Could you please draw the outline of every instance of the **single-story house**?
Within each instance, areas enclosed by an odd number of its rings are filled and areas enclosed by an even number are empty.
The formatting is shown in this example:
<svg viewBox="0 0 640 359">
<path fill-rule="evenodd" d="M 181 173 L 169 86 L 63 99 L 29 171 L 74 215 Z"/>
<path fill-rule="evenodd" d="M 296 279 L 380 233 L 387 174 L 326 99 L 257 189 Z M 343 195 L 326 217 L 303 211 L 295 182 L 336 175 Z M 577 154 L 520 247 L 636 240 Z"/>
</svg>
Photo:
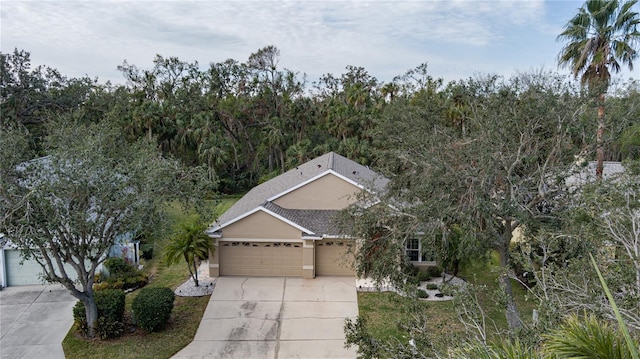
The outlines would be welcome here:
<svg viewBox="0 0 640 359">
<path fill-rule="evenodd" d="M 223 214 L 206 231 L 213 240 L 216 250 L 209 258 L 209 272 L 211 276 L 285 276 L 311 278 L 320 275 L 355 275 L 348 249 L 355 244 L 355 240 L 342 233 L 336 224 L 335 218 L 340 211 L 359 200 L 356 196 L 362 191 L 381 193 L 389 180 L 370 169 L 336 153 L 330 152 L 305 163 L 253 188 Z"/>
<path fill-rule="evenodd" d="M 0 232 L 0 288 L 18 285 L 34 285 L 43 283 L 43 271 L 41 266 L 33 259 L 24 260 L 21 252 L 14 243 Z M 107 257 L 121 257 L 126 259 L 135 264 L 139 264 L 140 253 L 139 248 L 139 243 L 134 237 L 134 232 L 128 232 L 117 236 L 114 243 L 107 254 Z M 41 177 L 50 180 L 55 177 L 51 175 L 52 167 L 52 159 L 50 156 L 40 157 L 20 164 L 16 167 L 19 171 L 23 171 L 31 165 L 37 165 L 39 170 L 45 174 Z M 71 277 L 76 273 L 70 265 L 65 265 L 65 270 Z M 101 271 L 102 267 L 98 265 L 97 272 Z"/>
<path fill-rule="evenodd" d="M 21 252 L 13 243 L 0 233 L 0 288 L 11 286 L 26 285 L 34 285 L 43 284 L 43 271 L 41 266 L 33 259 L 27 260 L 23 260 Z M 108 257 L 121 257 L 126 259 L 131 263 L 138 264 L 140 256 L 139 246 L 139 242 L 134 240 L 132 233 L 128 233 L 119 237 L 108 253 Z M 65 265 L 65 269 L 73 280 L 76 273 L 71 265 Z M 98 265 L 97 273 L 102 270 L 102 266 Z"/>
</svg>

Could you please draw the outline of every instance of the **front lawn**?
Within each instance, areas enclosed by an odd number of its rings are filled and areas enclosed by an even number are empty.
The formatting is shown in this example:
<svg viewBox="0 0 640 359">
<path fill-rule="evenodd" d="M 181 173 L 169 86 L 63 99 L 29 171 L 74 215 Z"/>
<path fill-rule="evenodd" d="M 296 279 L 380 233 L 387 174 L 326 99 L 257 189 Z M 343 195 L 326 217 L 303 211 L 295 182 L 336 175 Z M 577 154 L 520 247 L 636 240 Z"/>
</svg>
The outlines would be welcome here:
<svg viewBox="0 0 640 359">
<path fill-rule="evenodd" d="M 358 292 L 358 303 L 360 315 L 367 318 L 367 328 L 374 338 L 388 342 L 399 341 L 403 343 L 408 343 L 407 332 L 400 328 L 401 324 L 406 323 L 411 313 L 416 311 L 416 307 L 412 305 L 412 300 L 391 292 Z M 507 327 L 505 312 L 498 301 L 500 290 L 498 283 L 498 273 L 497 256 L 490 256 L 488 263 L 475 263 L 467 267 L 460 275 L 473 284 L 486 286 L 486 289 L 478 294 L 478 299 L 488 319 L 487 332 L 490 338 L 501 335 Z M 458 319 L 453 301 L 421 301 L 418 310 L 427 316 L 427 330 L 433 340 L 433 345 L 442 348 L 455 342 L 456 338 L 466 337 L 465 329 Z M 518 284 L 513 281 L 513 288 L 521 318 L 526 322 L 530 322 L 532 311 L 535 307 L 535 303 L 526 300 L 526 291 Z"/>
<path fill-rule="evenodd" d="M 116 339 L 106 340 L 94 339 L 88 340 L 78 335 L 72 328 L 62 343 L 66 358 L 76 359 L 95 358 L 169 358 L 190 343 L 193 339 L 209 300 L 210 296 L 198 297 L 182 297 L 176 296 L 172 313 L 168 324 L 162 331 L 151 333 L 146 333 L 139 328 Z M 175 289 L 190 277 L 185 262 L 168 267 L 162 262 L 161 257 L 162 250 L 171 236 L 167 237 L 155 243 L 154 258 L 146 262 L 144 270 L 150 275 L 150 281 L 147 287 L 167 287 Z M 180 223 L 190 218 L 192 214 L 183 212 L 176 206 L 169 206 L 167 211 L 176 226 Z M 223 198 L 216 206 L 216 214 L 220 214 L 232 205 L 238 198 Z M 132 300 L 139 292 L 135 291 L 126 295 L 126 309 L 130 312 Z"/>
<path fill-rule="evenodd" d="M 409 320 L 411 304 L 413 300 L 399 295 L 393 292 L 358 292 L 358 304 L 360 316 L 367 316 L 367 323 L 371 333 L 375 338 L 386 341 L 393 340 L 407 341 L 406 332 L 399 327 Z M 463 330 L 458 320 L 451 301 L 420 301 L 418 305 L 421 312 L 427 315 L 429 319 L 428 326 L 429 331 L 439 335 L 452 335 Z"/>
</svg>

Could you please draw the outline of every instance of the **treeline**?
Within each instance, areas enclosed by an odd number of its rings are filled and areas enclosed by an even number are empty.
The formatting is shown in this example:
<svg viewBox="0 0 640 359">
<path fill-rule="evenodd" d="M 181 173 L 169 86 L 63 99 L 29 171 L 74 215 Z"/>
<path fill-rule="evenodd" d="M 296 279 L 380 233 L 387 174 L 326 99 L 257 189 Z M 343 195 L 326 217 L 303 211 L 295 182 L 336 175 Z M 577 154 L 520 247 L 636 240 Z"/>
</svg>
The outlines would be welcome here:
<svg viewBox="0 0 640 359">
<path fill-rule="evenodd" d="M 250 55 L 245 62 L 231 59 L 204 67 L 196 62 L 185 62 L 176 57 L 156 56 L 151 69 L 142 69 L 125 61 L 119 68 L 126 80 L 126 85 L 116 86 L 87 77 L 69 78 L 46 66 L 31 67 L 29 52 L 22 50 L 0 54 L 0 122 L 3 127 L 14 126 L 28 130 L 33 158 L 44 153 L 42 139 L 49 123 L 61 116 L 72 117 L 75 121 L 108 122 L 119 128 L 123 136 L 131 140 L 145 137 L 157 142 L 157 146 L 165 155 L 174 157 L 191 166 L 201 165 L 206 167 L 210 178 L 216 180 L 221 193 L 236 193 L 246 191 L 256 184 L 328 151 L 335 151 L 366 165 L 376 166 L 383 144 L 378 139 L 380 119 L 387 118 L 403 119 L 397 111 L 419 108 L 430 113 L 424 120 L 439 122 L 463 134 L 479 98 L 490 94 L 492 90 L 478 91 L 478 84 L 507 81 L 497 76 L 448 82 L 430 77 L 425 63 L 386 83 L 378 80 L 361 67 L 348 66 L 342 75 L 327 74 L 309 84 L 304 74 L 279 67 L 280 50 L 273 46 L 267 46 Z M 606 156 L 610 161 L 640 156 L 640 124 L 640 84 L 630 81 L 616 87 L 608 97 L 607 112 Z M 554 81 L 559 95 L 579 99 L 584 126 L 574 134 L 573 141 L 583 156 L 591 157 L 596 129 L 595 102 L 569 78 L 547 73 L 521 75 L 522 89 L 535 82 Z M 505 101 L 513 101 L 513 96 L 505 96 Z"/>
</svg>

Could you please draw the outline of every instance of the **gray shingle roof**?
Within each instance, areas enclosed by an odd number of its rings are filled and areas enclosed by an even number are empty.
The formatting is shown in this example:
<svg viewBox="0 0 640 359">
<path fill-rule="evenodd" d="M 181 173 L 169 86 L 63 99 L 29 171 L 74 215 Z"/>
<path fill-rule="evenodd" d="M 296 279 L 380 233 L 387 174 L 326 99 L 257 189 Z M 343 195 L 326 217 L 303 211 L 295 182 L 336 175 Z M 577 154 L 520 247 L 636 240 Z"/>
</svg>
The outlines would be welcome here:
<svg viewBox="0 0 640 359">
<path fill-rule="evenodd" d="M 311 160 L 253 188 L 224 213 L 210 226 L 210 230 L 216 230 L 233 220 L 265 204 L 267 200 L 275 196 L 286 192 L 306 182 L 331 170 L 370 191 L 376 193 L 382 192 L 389 180 L 378 174 L 367 167 L 359 164 L 334 152 L 330 152 Z M 303 218 L 311 217 L 311 211 L 320 217 L 328 215 L 325 211 L 295 210 L 301 212 L 296 214 L 290 212 L 286 214 L 297 220 L 294 220 L 281 214 L 284 217 L 306 228 L 303 224 L 296 221 L 307 221 Z"/>
<path fill-rule="evenodd" d="M 574 169 L 574 173 L 567 177 L 565 181 L 570 187 L 583 185 L 589 183 L 594 182 L 596 179 L 595 171 L 597 163 L 596 161 L 591 161 L 583 165 L 579 165 Z M 621 162 L 605 161 L 603 164 L 603 180 L 613 179 L 624 171 L 624 167 Z"/>
<path fill-rule="evenodd" d="M 307 229 L 312 232 L 307 234 L 312 234 L 316 236 L 328 235 L 333 236 L 342 234 L 336 224 L 337 216 L 340 211 L 336 210 L 311 210 L 289 209 L 283 208 L 271 202 L 266 202 L 263 207 Z"/>
</svg>

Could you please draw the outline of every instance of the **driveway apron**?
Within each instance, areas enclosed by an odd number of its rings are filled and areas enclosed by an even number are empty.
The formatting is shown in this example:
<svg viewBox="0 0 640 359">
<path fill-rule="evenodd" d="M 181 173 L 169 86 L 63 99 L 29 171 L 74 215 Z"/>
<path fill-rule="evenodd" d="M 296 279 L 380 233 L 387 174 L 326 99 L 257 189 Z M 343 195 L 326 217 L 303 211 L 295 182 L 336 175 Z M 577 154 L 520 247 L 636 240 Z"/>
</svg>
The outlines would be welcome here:
<svg viewBox="0 0 640 359">
<path fill-rule="evenodd" d="M 173 358 L 356 358 L 356 351 L 353 347 L 348 350 L 344 348 L 344 318 L 354 318 L 358 315 L 357 298 L 354 277 L 320 277 L 308 280 L 299 278 L 266 278 L 222 277 L 217 280 L 216 286 L 193 341 Z"/>
<path fill-rule="evenodd" d="M 41 286 L 23 286 L 3 288 L 0 292 L 0 355 L 1 359 L 25 358 L 54 359 L 65 358 L 61 343 L 73 324 L 72 309 L 76 302 L 66 289 L 59 285 L 43 285 Z"/>
</svg>

